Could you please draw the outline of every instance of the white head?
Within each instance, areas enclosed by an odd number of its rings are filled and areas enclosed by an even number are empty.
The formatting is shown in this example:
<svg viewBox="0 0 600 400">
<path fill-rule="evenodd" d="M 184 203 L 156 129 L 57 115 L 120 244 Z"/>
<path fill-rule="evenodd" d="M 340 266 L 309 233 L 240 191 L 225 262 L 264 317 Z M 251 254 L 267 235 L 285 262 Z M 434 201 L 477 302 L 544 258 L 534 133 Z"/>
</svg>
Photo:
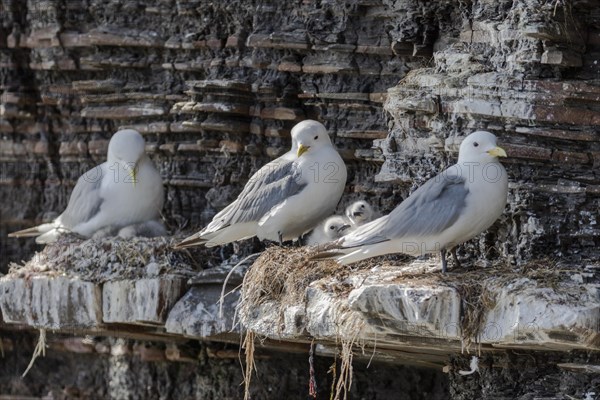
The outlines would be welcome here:
<svg viewBox="0 0 600 400">
<path fill-rule="evenodd" d="M 294 156 L 296 156 L 298 151 L 298 143 L 297 139 L 293 136 L 291 138 L 292 141 L 291 146 L 290 153 L 294 154 Z"/>
<path fill-rule="evenodd" d="M 460 145 L 458 162 L 461 163 L 467 162 L 484 164 L 498 161 L 498 157 L 506 157 L 507 155 L 505 151 L 496 145 L 497 140 L 496 136 L 489 132 L 485 131 L 476 131 L 467 136 Z"/>
<path fill-rule="evenodd" d="M 107 156 L 109 164 L 112 164 L 116 162 L 131 175 L 134 185 L 136 181 L 136 168 L 138 163 L 143 156 L 145 156 L 145 141 L 138 131 L 130 129 L 117 131 L 111 138 L 108 148 L 108 156 Z"/>
<path fill-rule="evenodd" d="M 350 226 L 347 221 L 343 216 L 336 215 L 328 218 L 325 222 L 323 226 L 323 231 L 328 239 L 333 240 L 337 239 L 343 236 L 345 232 Z"/>
<path fill-rule="evenodd" d="M 312 152 L 323 147 L 331 146 L 331 140 L 324 125 L 317 121 L 311 120 L 306 120 L 297 124 L 293 127 L 291 132 L 292 140 L 292 149 L 297 142 L 297 156 L 299 157 L 308 151 Z"/>
<path fill-rule="evenodd" d="M 351 221 L 353 225 L 361 225 L 372 220 L 374 213 L 373 209 L 369 203 L 363 200 L 359 200 L 351 204 L 346 208 L 345 213 L 347 217 Z"/>
</svg>

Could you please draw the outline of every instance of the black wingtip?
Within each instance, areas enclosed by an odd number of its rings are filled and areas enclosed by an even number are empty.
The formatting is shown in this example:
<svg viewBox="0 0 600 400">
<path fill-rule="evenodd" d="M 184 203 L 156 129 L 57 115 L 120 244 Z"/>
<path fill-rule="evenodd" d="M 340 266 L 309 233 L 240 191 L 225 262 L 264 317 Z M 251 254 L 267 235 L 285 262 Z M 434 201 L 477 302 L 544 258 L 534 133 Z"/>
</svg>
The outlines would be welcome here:
<svg viewBox="0 0 600 400">
<path fill-rule="evenodd" d="M 332 259 L 336 257 L 344 255 L 345 253 L 338 251 L 332 250 L 330 251 L 325 251 L 317 253 L 309 257 L 309 261 L 318 261 Z"/>
<path fill-rule="evenodd" d="M 11 238 L 32 237 L 38 236 L 44 233 L 39 231 L 38 227 L 31 227 L 33 228 L 28 228 L 23 230 L 10 233 L 7 236 Z"/>
<path fill-rule="evenodd" d="M 173 249 L 178 250 L 202 245 L 208 242 L 207 241 L 207 240 L 197 237 L 192 236 L 192 237 L 187 238 L 180 242 L 176 244 L 172 247 Z"/>
</svg>

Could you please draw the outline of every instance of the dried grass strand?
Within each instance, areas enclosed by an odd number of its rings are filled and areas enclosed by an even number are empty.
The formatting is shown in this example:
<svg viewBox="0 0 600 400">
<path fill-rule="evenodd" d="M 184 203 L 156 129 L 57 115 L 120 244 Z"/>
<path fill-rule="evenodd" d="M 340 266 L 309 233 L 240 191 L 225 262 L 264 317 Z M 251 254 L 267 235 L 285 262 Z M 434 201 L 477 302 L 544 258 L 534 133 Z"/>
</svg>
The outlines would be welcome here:
<svg viewBox="0 0 600 400">
<path fill-rule="evenodd" d="M 39 329 L 39 337 L 33 352 L 32 357 L 25 371 L 22 375 L 22 378 L 24 378 L 33 366 L 36 360 L 40 355 L 45 357 L 45 351 L 47 346 L 46 343 L 46 329 Z"/>
<path fill-rule="evenodd" d="M 250 330 L 248 330 L 245 335 L 243 346 L 245 350 L 245 359 L 244 382 L 244 400 L 250 400 L 250 387 L 252 375 L 253 370 L 256 371 L 254 356 L 255 346 L 255 333 Z"/>
<path fill-rule="evenodd" d="M 226 296 L 225 291 L 228 282 L 231 276 L 236 269 L 237 268 L 242 265 L 252 257 L 256 257 L 262 253 L 255 253 L 246 257 L 235 265 L 232 268 L 227 275 L 223 283 L 221 292 L 220 297 L 218 302 L 219 304 L 219 318 L 222 319 L 223 317 L 223 311 L 224 297 Z M 228 294 L 234 291 L 230 291 Z"/>
</svg>

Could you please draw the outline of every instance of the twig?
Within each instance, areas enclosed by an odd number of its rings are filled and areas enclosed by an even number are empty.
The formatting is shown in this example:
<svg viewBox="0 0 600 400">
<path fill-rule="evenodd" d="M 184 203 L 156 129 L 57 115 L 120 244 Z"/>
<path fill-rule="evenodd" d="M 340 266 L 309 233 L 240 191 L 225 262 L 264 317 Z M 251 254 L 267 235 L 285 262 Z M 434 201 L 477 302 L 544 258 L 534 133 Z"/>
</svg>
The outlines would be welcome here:
<svg viewBox="0 0 600 400">
<path fill-rule="evenodd" d="M 246 257 L 235 265 L 229 272 L 224 281 L 222 288 L 220 297 L 218 302 L 219 304 L 219 318 L 222 319 L 223 317 L 223 306 L 225 294 L 225 289 L 229 279 L 236 268 L 243 264 L 245 262 L 252 257 L 254 257 L 259 255 L 262 253 L 255 253 Z"/>
</svg>

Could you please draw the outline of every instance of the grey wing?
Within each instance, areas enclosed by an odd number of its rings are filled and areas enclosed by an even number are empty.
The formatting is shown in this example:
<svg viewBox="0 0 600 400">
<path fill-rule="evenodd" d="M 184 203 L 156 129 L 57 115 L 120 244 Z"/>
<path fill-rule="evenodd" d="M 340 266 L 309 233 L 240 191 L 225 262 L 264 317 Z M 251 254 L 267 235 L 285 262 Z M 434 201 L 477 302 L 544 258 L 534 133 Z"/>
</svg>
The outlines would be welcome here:
<svg viewBox="0 0 600 400">
<path fill-rule="evenodd" d="M 358 227 L 350 233 L 344 236 L 340 240 L 341 246 L 339 247 L 347 248 L 378 243 L 390 240 L 386 235 L 385 229 L 390 215 L 386 215 L 375 220 Z"/>
<path fill-rule="evenodd" d="M 61 224 L 68 228 L 72 228 L 79 224 L 89 220 L 98 213 L 104 200 L 100 195 L 100 190 L 102 179 L 107 172 L 104 163 L 88 171 L 79 178 L 72 192 L 67 206 L 64 212 L 60 215 Z"/>
<path fill-rule="evenodd" d="M 454 223 L 465 209 L 468 190 L 463 177 L 442 173 L 428 181 L 412 194 L 389 214 L 359 228 L 344 238 L 343 247 L 352 247 L 373 244 L 397 238 L 410 236 L 419 237 L 438 234 L 444 231 Z"/>
<path fill-rule="evenodd" d="M 250 197 L 261 188 L 284 179 L 289 176 L 294 164 L 291 160 L 287 160 L 280 158 L 278 158 L 260 168 L 248 181 L 239 195 L 235 202 L 230 205 L 223 210 L 218 215 L 229 209 L 235 208 L 237 201 L 243 199 Z"/>
<path fill-rule="evenodd" d="M 287 198 L 301 191 L 306 184 L 301 181 L 301 172 L 292 161 L 285 161 L 275 160 L 262 168 L 253 175 L 236 200 L 216 215 L 204 231 L 209 232 L 224 228 L 232 224 L 257 221 L 271 209 Z"/>
</svg>

